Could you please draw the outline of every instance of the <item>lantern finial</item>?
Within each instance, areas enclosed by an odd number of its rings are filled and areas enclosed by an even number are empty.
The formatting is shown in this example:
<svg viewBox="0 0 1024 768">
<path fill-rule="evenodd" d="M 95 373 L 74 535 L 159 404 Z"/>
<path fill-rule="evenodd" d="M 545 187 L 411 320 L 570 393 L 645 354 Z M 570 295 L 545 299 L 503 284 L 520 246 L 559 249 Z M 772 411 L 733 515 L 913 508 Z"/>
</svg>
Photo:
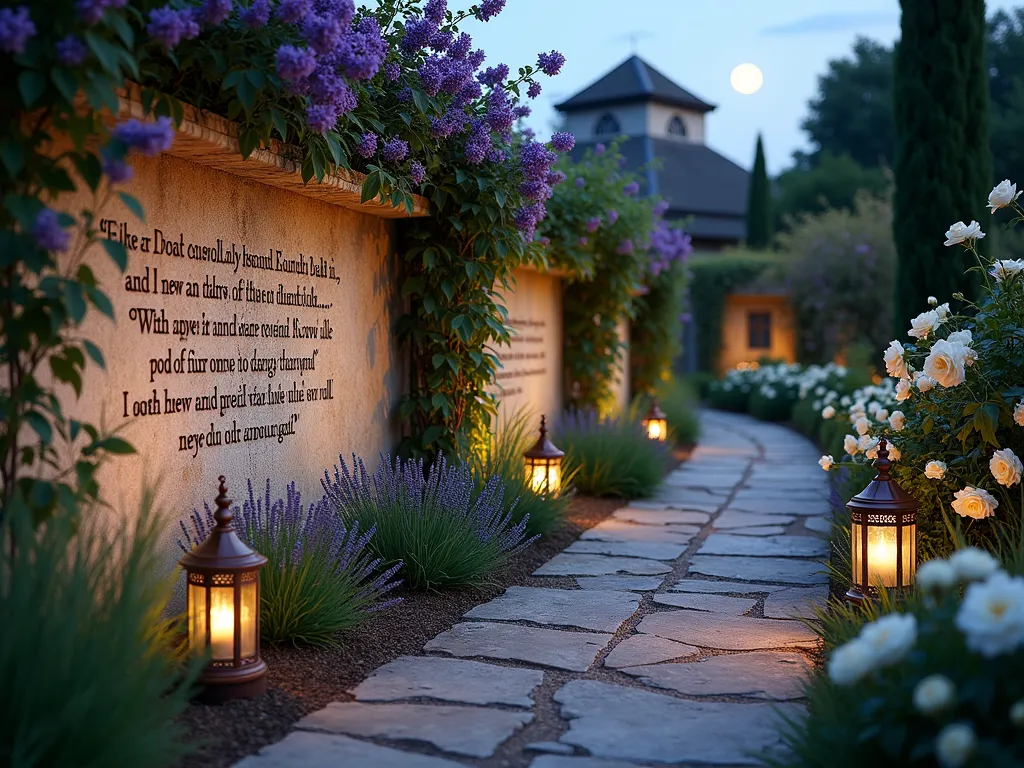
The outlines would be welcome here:
<svg viewBox="0 0 1024 768">
<path fill-rule="evenodd" d="M 219 476 L 219 493 L 215 500 L 216 509 L 214 516 L 218 528 L 222 530 L 232 530 L 231 524 L 233 520 L 233 514 L 230 508 L 233 501 L 227 497 L 226 476 Z"/>
<path fill-rule="evenodd" d="M 872 466 L 878 470 L 875 480 L 887 480 L 891 479 L 889 474 L 892 464 L 889 458 L 888 443 L 883 436 L 879 441 L 878 448 L 878 455 Z"/>
<path fill-rule="evenodd" d="M 541 440 L 548 434 L 548 430 L 546 426 L 546 416 L 542 414 L 541 418 L 540 431 Z"/>
</svg>

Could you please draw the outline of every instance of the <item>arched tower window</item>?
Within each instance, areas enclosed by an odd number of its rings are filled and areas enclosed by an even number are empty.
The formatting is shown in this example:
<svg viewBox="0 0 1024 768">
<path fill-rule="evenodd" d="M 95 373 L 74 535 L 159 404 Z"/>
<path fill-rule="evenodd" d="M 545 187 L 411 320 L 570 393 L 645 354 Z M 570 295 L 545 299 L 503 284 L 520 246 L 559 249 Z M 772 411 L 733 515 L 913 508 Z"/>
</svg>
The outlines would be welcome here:
<svg viewBox="0 0 1024 768">
<path fill-rule="evenodd" d="M 673 116 L 669 122 L 667 131 L 670 136 L 685 137 L 687 134 L 684 122 L 679 115 Z"/>
<path fill-rule="evenodd" d="M 597 121 L 594 131 L 595 135 L 619 135 L 621 131 L 620 125 L 618 121 L 612 113 L 605 113 Z"/>
</svg>

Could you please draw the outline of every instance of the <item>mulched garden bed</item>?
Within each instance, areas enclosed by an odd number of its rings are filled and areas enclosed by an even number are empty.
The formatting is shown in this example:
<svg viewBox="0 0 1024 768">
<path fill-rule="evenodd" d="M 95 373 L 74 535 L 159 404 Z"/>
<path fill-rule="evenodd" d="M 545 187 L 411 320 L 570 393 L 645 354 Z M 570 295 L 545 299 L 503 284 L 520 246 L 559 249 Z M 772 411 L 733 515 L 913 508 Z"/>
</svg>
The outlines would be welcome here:
<svg viewBox="0 0 1024 768">
<path fill-rule="evenodd" d="M 457 623 L 462 615 L 472 607 L 497 597 L 509 586 L 530 583 L 532 572 L 575 540 L 585 530 L 592 527 L 628 502 L 623 500 L 577 497 L 571 502 L 564 525 L 523 552 L 482 587 L 431 593 L 400 592 L 404 602 L 373 617 L 346 635 L 344 646 L 332 650 L 290 647 L 265 647 L 262 652 L 268 666 L 269 691 L 263 697 L 211 706 L 192 703 L 180 718 L 190 738 L 200 749 L 182 763 L 182 768 L 223 768 L 269 744 L 282 740 L 300 718 L 333 702 L 352 699 L 348 692 L 378 667 L 402 655 L 419 653 L 428 640 Z M 673 465 L 684 459 L 686 453 L 675 452 Z"/>
</svg>

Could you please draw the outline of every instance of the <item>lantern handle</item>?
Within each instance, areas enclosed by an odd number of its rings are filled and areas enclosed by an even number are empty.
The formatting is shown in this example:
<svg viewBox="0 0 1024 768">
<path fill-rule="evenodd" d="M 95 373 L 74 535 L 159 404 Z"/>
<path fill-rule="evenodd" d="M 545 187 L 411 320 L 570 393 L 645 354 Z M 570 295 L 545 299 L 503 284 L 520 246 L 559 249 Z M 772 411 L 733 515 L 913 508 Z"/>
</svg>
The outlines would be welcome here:
<svg viewBox="0 0 1024 768">
<path fill-rule="evenodd" d="M 873 463 L 873 467 L 879 471 L 874 480 L 889 480 L 892 463 L 889 458 L 889 453 L 886 439 L 883 437 L 879 439 L 878 450 L 878 455 L 876 459 Z"/>
<path fill-rule="evenodd" d="M 219 493 L 215 500 L 216 509 L 214 516 L 218 528 L 222 530 L 233 530 L 231 524 L 233 520 L 233 514 L 230 508 L 233 501 L 227 497 L 226 476 L 219 476 Z"/>
</svg>

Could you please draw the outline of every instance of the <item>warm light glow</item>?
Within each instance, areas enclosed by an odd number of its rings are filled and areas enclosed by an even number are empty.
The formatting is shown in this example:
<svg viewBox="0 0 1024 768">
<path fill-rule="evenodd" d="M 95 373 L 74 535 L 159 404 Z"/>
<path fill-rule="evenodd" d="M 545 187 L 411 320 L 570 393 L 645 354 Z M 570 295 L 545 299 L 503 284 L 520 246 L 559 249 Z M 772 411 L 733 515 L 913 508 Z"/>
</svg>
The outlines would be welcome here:
<svg viewBox="0 0 1024 768">
<path fill-rule="evenodd" d="M 661 419 L 652 419 L 650 420 L 645 420 L 644 424 L 646 428 L 648 438 L 652 440 L 661 441 L 665 441 L 667 436 L 667 430 L 665 427 L 665 421 Z"/>
<path fill-rule="evenodd" d="M 897 551 L 896 528 L 889 526 L 883 527 L 870 527 L 868 531 L 868 575 L 869 585 L 876 586 L 880 584 L 886 587 L 893 587 L 898 586 L 897 577 Z"/>
<path fill-rule="evenodd" d="M 212 655 L 215 660 L 229 660 L 234 658 L 234 588 L 215 588 L 210 591 L 211 595 L 210 612 L 210 636 Z"/>
<path fill-rule="evenodd" d="M 750 95 L 755 93 L 762 87 L 764 79 L 761 70 L 755 65 L 751 63 L 744 63 L 735 67 L 730 74 L 730 83 L 736 92 L 746 95 Z"/>
<path fill-rule="evenodd" d="M 560 488 L 560 462 L 547 463 L 543 460 L 535 464 L 527 464 L 527 478 L 533 491 L 539 495 L 557 494 Z"/>
</svg>

